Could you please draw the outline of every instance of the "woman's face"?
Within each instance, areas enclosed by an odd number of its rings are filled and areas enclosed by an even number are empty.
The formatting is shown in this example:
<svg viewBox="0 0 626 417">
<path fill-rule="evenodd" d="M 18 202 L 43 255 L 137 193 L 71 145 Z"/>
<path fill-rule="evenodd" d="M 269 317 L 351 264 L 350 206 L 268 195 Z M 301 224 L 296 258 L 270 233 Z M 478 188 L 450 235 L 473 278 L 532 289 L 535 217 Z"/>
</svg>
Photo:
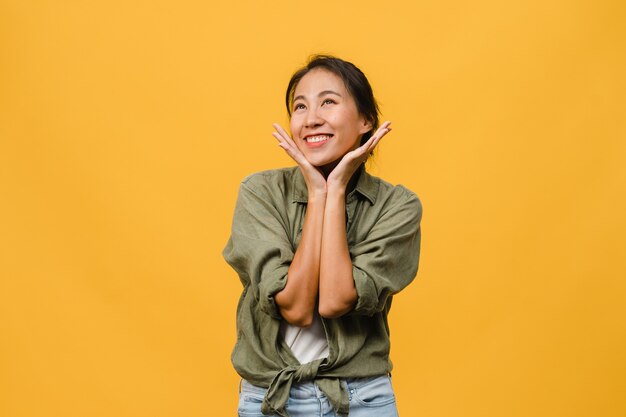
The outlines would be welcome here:
<svg viewBox="0 0 626 417">
<path fill-rule="evenodd" d="M 295 88 L 290 125 L 292 137 L 300 150 L 312 165 L 322 168 L 326 167 L 332 169 L 346 153 L 357 148 L 362 135 L 371 129 L 371 125 L 358 111 L 353 98 L 347 90 L 342 80 L 335 74 L 324 69 L 315 69 L 308 72 L 300 81 Z"/>
</svg>

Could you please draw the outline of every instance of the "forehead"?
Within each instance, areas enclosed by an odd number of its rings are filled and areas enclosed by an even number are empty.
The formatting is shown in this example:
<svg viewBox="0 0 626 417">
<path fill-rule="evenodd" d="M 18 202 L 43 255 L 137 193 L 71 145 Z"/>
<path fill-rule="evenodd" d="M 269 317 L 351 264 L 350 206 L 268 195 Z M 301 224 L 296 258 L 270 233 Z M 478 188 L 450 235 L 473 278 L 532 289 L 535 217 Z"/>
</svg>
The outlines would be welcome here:
<svg viewBox="0 0 626 417">
<path fill-rule="evenodd" d="M 303 95 L 317 95 L 319 92 L 329 90 L 334 91 L 342 95 L 347 93 L 345 85 L 342 79 L 332 72 L 321 68 L 316 68 L 304 75 L 297 85 L 294 91 L 294 96 Z"/>
</svg>

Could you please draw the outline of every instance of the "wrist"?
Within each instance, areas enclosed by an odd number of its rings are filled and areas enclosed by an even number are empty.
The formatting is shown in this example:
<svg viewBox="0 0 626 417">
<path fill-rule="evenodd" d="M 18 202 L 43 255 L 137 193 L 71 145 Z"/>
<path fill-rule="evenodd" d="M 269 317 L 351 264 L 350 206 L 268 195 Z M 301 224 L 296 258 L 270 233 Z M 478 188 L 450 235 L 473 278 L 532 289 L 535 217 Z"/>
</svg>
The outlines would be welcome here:
<svg viewBox="0 0 626 417">
<path fill-rule="evenodd" d="M 350 178 L 344 179 L 339 175 L 332 175 L 334 172 L 327 178 L 326 183 L 327 181 L 327 187 L 333 187 L 335 188 L 346 187 L 348 182 Z"/>
<path fill-rule="evenodd" d="M 334 198 L 345 199 L 346 191 L 346 186 L 344 185 L 338 184 L 333 186 L 329 185 L 327 193 L 327 198 Z"/>
<path fill-rule="evenodd" d="M 311 203 L 325 203 L 325 202 L 327 198 L 327 191 L 325 190 L 309 190 L 308 193 L 308 202 Z"/>
</svg>

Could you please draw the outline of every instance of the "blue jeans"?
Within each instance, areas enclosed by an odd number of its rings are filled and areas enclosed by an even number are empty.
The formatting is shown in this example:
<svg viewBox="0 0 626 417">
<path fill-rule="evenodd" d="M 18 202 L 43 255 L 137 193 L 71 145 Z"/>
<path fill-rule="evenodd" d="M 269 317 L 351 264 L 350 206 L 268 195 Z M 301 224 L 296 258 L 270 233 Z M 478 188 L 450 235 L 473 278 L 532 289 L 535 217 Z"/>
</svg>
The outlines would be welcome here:
<svg viewBox="0 0 626 417">
<path fill-rule="evenodd" d="M 349 394 L 349 417 L 398 417 L 395 398 L 390 377 L 386 375 L 370 378 L 346 379 L 342 381 Z M 292 385 L 286 409 L 291 417 L 333 417 L 337 416 L 326 396 L 313 382 L 309 381 Z M 250 384 L 247 380 L 242 380 L 241 391 L 239 396 L 238 417 L 268 417 L 260 412 L 262 400 L 267 389 Z"/>
</svg>

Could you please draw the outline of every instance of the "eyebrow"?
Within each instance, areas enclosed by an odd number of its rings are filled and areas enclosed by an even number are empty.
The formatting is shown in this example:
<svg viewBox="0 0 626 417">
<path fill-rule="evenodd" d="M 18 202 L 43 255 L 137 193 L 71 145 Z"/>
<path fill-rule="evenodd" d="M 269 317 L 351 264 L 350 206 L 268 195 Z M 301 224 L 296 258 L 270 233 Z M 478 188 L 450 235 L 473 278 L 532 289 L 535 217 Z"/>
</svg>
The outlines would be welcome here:
<svg viewBox="0 0 626 417">
<path fill-rule="evenodd" d="M 320 97 L 324 95 L 331 94 L 338 95 L 336 96 L 342 97 L 341 94 L 331 90 L 324 90 L 318 94 L 318 97 Z M 293 100 L 294 102 L 299 99 L 304 99 L 306 98 L 302 95 L 299 95 L 293 98 Z"/>
</svg>

